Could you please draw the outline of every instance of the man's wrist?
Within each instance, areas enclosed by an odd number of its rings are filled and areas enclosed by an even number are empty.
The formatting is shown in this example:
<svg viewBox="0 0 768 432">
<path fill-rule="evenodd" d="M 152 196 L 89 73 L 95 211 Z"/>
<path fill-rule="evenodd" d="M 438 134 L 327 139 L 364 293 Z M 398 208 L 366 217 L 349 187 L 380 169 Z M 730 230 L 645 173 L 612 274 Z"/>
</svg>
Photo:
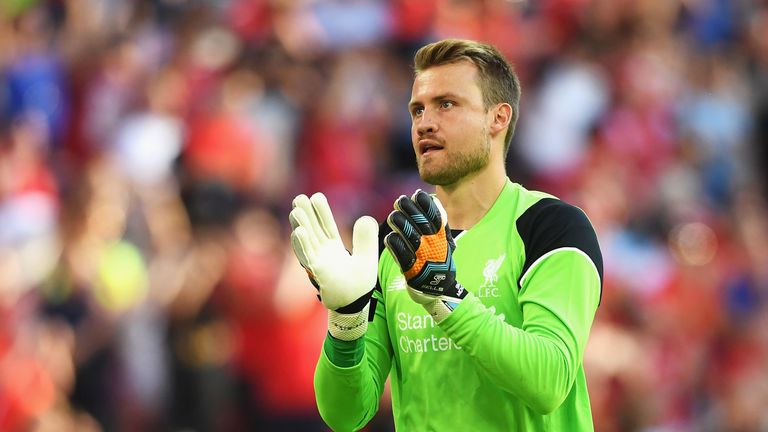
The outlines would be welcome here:
<svg viewBox="0 0 768 432">
<path fill-rule="evenodd" d="M 352 367 L 358 365 L 362 360 L 365 350 L 365 338 L 360 338 L 349 341 L 341 340 L 334 337 L 329 333 L 326 338 L 323 348 L 326 356 L 335 366 L 346 368 Z"/>
</svg>

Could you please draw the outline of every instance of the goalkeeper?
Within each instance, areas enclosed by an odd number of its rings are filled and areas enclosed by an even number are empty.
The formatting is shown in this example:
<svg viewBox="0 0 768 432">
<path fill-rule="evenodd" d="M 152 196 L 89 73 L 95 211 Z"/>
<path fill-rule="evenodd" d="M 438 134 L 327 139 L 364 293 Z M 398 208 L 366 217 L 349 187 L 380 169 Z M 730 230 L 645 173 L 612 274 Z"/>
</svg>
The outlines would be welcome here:
<svg viewBox="0 0 768 432">
<path fill-rule="evenodd" d="M 505 159 L 519 113 L 520 84 L 511 67 L 494 47 L 467 40 L 444 40 L 422 47 L 415 55 L 415 76 L 409 108 L 412 119 L 412 140 L 421 179 L 436 186 L 436 197 L 421 191 L 396 199 L 393 211 L 381 226 L 367 215 L 355 222 L 351 253 L 342 244 L 330 209 L 323 194 L 296 197 L 291 214 L 292 246 L 329 312 L 329 329 L 315 372 L 316 399 L 323 419 L 336 431 L 361 430 L 377 411 L 385 382 L 390 373 L 395 427 L 403 431 L 584 431 L 594 429 L 582 361 L 590 328 L 601 297 L 602 260 L 595 232 L 583 211 L 546 194 L 528 190 L 506 178 Z"/>
</svg>

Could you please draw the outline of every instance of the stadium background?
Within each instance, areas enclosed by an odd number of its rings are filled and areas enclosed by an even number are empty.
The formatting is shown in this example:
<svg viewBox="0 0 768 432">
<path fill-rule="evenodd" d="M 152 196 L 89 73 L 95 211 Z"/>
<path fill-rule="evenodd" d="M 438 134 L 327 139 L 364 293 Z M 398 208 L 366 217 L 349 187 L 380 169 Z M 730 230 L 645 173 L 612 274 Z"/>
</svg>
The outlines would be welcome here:
<svg viewBox="0 0 768 432">
<path fill-rule="evenodd" d="M 167 431 L 323 430 L 313 402 L 312 370 L 325 330 L 325 314 L 289 249 L 286 213 L 294 194 L 324 190 L 345 230 L 362 213 L 384 218 L 395 196 L 420 187 L 409 142 L 410 60 L 415 48 L 438 37 L 467 37 L 493 42 L 512 60 L 523 82 L 522 113 L 509 162 L 510 178 L 532 188 L 542 188 L 586 209 L 597 229 L 607 266 L 604 293 L 585 358 L 597 431 L 768 431 L 768 222 L 765 197 L 768 126 L 768 2 L 756 0 L 391 0 L 2 0 L 0 12 L 0 431 Z M 386 401 L 369 431 L 392 430 Z"/>
</svg>

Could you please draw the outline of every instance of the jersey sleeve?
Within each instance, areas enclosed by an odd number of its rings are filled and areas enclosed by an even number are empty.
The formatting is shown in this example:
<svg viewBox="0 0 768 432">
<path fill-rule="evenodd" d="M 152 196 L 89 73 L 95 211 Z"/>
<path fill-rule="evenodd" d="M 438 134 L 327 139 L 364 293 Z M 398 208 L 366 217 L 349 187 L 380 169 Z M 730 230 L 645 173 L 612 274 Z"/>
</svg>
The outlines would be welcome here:
<svg viewBox="0 0 768 432">
<path fill-rule="evenodd" d="M 519 282 L 519 301 L 523 314 L 522 328 L 515 327 L 498 318 L 474 296 L 468 295 L 453 312 L 439 324 L 475 361 L 479 369 L 506 391 L 514 395 L 539 414 L 547 414 L 558 408 L 569 394 L 581 365 L 590 328 L 600 300 L 602 272 L 602 260 L 596 235 L 585 214 L 579 209 L 555 199 L 543 199 L 527 210 L 517 221 L 517 227 L 525 249 L 525 261 Z"/>
<path fill-rule="evenodd" d="M 332 430 L 347 431 L 358 430 L 364 427 L 377 412 L 386 379 L 390 371 L 393 353 L 388 333 L 385 305 L 380 278 L 372 297 L 370 322 L 365 336 L 357 341 L 347 342 L 335 340 L 328 334 L 316 368 L 314 383 L 318 408 L 322 418 Z M 348 360 L 353 357 L 359 358 L 359 362 L 349 365 Z M 363 355 L 358 357 L 349 354 L 361 350 Z M 386 233 L 380 227 L 380 243 Z M 340 357 L 347 361 L 338 361 Z"/>
</svg>

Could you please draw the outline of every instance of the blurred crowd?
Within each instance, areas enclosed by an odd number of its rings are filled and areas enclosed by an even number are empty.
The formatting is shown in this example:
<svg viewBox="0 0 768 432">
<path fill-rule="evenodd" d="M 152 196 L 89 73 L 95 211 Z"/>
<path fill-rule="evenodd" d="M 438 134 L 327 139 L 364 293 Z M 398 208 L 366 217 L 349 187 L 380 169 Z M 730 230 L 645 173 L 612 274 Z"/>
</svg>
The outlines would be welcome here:
<svg viewBox="0 0 768 432">
<path fill-rule="evenodd" d="M 0 431 L 325 431 L 314 405 L 312 373 L 326 329 L 325 313 L 290 250 L 286 214 L 296 193 L 325 192 L 345 233 L 362 213 L 384 219 L 395 197 L 423 186 L 415 171 L 408 110 L 414 49 L 441 37 L 473 38 L 493 43 L 512 60 L 523 84 L 522 112 L 508 165 L 512 180 L 552 193 L 583 208 L 596 226 L 605 258 L 606 286 L 584 359 L 597 431 L 768 431 L 768 163 L 768 1 L 754 0 L 3 0 L 0 4 Z M 368 431 L 393 430 L 387 400 Z"/>
</svg>

